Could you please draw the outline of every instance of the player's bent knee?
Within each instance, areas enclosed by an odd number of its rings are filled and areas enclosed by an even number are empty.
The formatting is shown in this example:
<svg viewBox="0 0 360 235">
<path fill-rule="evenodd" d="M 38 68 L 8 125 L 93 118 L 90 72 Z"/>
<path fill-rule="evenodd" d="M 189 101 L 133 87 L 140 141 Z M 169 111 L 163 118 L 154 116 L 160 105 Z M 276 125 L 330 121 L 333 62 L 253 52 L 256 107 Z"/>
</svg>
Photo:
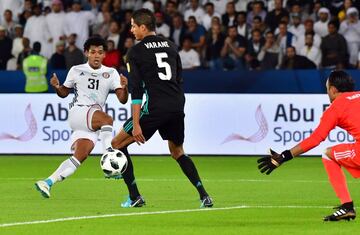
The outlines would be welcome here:
<svg viewBox="0 0 360 235">
<path fill-rule="evenodd" d="M 323 151 L 322 158 L 328 160 L 332 160 L 331 152 L 331 148 L 327 148 Z"/>
</svg>

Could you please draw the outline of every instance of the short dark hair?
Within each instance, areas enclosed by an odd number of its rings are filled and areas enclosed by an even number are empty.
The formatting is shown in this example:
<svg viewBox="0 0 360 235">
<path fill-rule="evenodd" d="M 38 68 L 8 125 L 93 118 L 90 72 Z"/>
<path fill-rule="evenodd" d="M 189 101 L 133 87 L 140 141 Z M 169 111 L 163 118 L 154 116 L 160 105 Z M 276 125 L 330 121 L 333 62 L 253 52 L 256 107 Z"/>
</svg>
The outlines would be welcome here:
<svg viewBox="0 0 360 235">
<path fill-rule="evenodd" d="M 137 10 L 132 14 L 132 18 L 133 20 L 138 26 L 143 25 L 150 31 L 155 31 L 155 22 L 156 22 L 154 14 L 148 9 L 143 8 L 138 10 Z"/>
<path fill-rule="evenodd" d="M 41 43 L 37 41 L 33 43 L 33 51 L 39 53 L 40 53 L 41 49 Z"/>
<path fill-rule="evenodd" d="M 91 46 L 103 46 L 103 48 L 106 52 L 107 48 L 107 44 L 106 42 L 102 37 L 98 36 L 93 36 L 89 38 L 88 38 L 85 43 L 84 46 L 84 51 L 88 51 L 89 50 Z"/>
<path fill-rule="evenodd" d="M 328 26 L 331 25 L 335 26 L 335 27 L 338 31 L 339 27 L 339 22 L 335 20 L 331 20 L 330 22 L 329 20 Z"/>
<path fill-rule="evenodd" d="M 330 74 L 328 78 L 329 85 L 333 86 L 340 92 L 350 92 L 355 90 L 355 82 L 350 75 L 343 70 L 333 70 Z"/>
</svg>

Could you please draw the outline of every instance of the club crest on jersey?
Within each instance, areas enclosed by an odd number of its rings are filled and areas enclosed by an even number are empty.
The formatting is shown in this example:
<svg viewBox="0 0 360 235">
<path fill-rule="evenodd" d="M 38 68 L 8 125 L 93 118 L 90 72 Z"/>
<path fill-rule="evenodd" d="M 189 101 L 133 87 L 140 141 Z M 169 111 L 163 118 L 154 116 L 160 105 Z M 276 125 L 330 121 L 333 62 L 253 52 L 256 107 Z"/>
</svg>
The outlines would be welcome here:
<svg viewBox="0 0 360 235">
<path fill-rule="evenodd" d="M 102 72 L 102 76 L 106 79 L 110 77 L 110 74 L 108 72 L 104 72 L 103 74 Z"/>
</svg>

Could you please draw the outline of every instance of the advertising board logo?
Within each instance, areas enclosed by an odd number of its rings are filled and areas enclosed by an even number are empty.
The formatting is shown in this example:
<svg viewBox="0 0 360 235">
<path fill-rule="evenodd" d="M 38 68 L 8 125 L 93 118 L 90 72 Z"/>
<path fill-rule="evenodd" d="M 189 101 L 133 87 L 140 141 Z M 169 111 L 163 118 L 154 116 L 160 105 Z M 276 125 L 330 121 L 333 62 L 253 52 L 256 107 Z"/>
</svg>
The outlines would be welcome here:
<svg viewBox="0 0 360 235">
<path fill-rule="evenodd" d="M 269 129 L 268 128 L 268 124 L 264 115 L 261 108 L 261 105 L 259 105 L 256 110 L 255 115 L 255 119 L 259 127 L 259 129 L 252 135 L 248 137 L 245 137 L 239 134 L 234 133 L 228 136 L 222 143 L 222 144 L 234 141 L 245 141 L 254 143 L 259 142 L 265 138 L 268 133 Z"/>
<path fill-rule="evenodd" d="M 32 112 L 31 108 L 31 104 L 28 104 L 28 105 L 25 110 L 24 115 L 25 115 L 25 119 L 27 126 L 27 130 L 22 134 L 18 136 L 13 135 L 8 133 L 0 133 L 0 140 L 15 140 L 24 142 L 27 141 L 31 140 L 36 134 L 37 132 L 37 123 L 35 118 Z"/>
</svg>

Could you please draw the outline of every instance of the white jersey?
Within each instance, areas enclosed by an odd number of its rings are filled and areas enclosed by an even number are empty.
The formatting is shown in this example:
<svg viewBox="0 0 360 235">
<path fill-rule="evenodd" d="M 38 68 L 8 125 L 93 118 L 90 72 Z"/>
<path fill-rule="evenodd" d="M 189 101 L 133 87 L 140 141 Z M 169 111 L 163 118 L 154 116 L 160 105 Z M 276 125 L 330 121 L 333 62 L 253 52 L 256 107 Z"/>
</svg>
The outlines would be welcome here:
<svg viewBox="0 0 360 235">
<path fill-rule="evenodd" d="M 120 76 L 118 72 L 113 68 L 102 65 L 99 69 L 95 69 L 91 68 L 89 64 L 85 63 L 80 65 L 73 66 L 69 71 L 67 75 L 66 79 L 63 85 L 68 88 L 74 88 L 74 93 L 75 95 L 73 101 L 69 105 L 69 110 L 75 105 L 82 106 L 86 106 L 99 105 L 103 107 L 110 91 L 115 90 L 122 87 L 120 83 Z"/>
</svg>

